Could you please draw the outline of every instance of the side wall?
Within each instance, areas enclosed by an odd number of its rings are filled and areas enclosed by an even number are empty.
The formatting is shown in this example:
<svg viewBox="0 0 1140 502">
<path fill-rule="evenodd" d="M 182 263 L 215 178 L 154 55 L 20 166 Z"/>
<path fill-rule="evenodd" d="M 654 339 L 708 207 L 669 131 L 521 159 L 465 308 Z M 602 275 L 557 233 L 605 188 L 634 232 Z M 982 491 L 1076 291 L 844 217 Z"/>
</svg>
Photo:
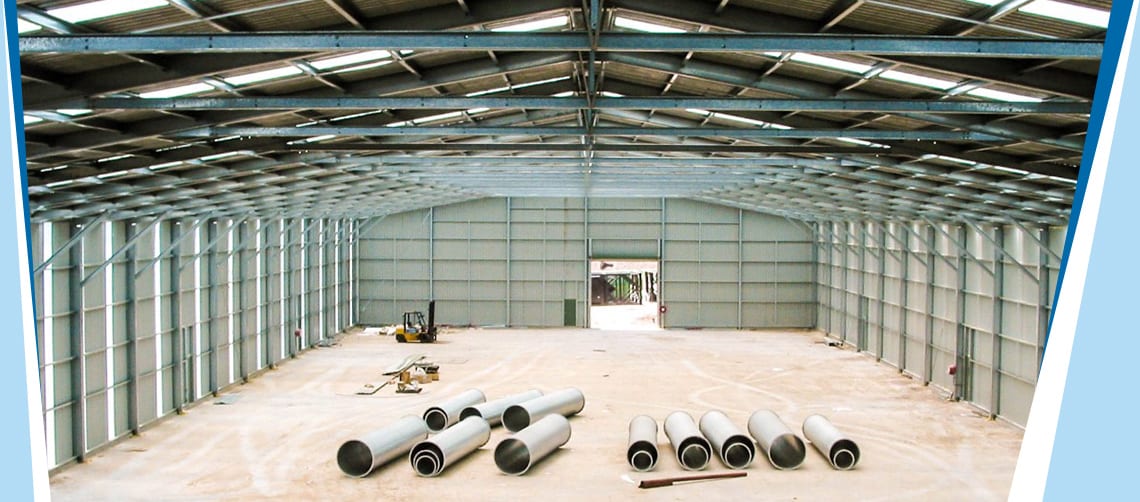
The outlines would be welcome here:
<svg viewBox="0 0 1140 502">
<path fill-rule="evenodd" d="M 354 250 L 349 240 L 357 224 L 351 221 L 311 219 L 167 220 L 156 223 L 146 219 L 93 223 L 61 221 L 33 224 L 33 260 L 42 393 L 50 464 L 53 468 L 84 457 L 234 383 L 239 383 L 354 323 L 351 305 Z"/>
<path fill-rule="evenodd" d="M 403 311 L 425 309 L 428 298 L 436 298 L 438 322 L 451 325 L 516 326 L 587 326 L 588 259 L 643 259 L 659 261 L 661 303 L 668 309 L 662 320 L 665 327 L 811 327 L 814 319 L 813 260 L 810 228 L 782 218 L 689 200 L 671 199 L 596 199 L 492 198 L 389 216 L 362 235 L 360 261 L 360 319 L 362 324 L 390 324 L 399 322 Z"/>
<path fill-rule="evenodd" d="M 836 222 L 818 225 L 819 329 L 913 377 L 970 402 L 993 415 L 1023 426 L 1026 422 L 1040 365 L 1065 236 L 1063 227 L 1033 228 L 916 223 Z M 949 375 L 949 366 L 956 365 L 957 375 Z"/>
</svg>

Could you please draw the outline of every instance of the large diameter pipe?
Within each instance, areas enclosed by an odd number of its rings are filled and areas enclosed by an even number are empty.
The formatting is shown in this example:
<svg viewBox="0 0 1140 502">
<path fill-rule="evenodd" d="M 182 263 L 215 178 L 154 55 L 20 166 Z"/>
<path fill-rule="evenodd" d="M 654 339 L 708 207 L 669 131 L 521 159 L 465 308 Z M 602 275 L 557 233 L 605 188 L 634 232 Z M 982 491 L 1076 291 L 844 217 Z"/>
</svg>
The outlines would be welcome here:
<svg viewBox="0 0 1140 502">
<path fill-rule="evenodd" d="M 748 467 L 752 462 L 755 456 L 755 447 L 751 439 L 722 412 L 713 410 L 706 413 L 701 417 L 699 424 L 700 431 L 710 442 L 714 450 L 726 466 L 732 469 L 743 469 Z"/>
<path fill-rule="evenodd" d="M 798 468 L 804 460 L 806 455 L 806 448 L 804 442 L 773 412 L 769 410 L 760 410 L 753 413 L 749 419 L 747 427 L 750 434 L 757 442 L 761 449 L 767 456 L 770 463 L 778 469 L 785 470 Z"/>
<path fill-rule="evenodd" d="M 427 409 L 424 414 L 423 418 L 431 432 L 437 433 L 456 423 L 459 419 L 460 411 L 466 407 L 485 402 L 485 395 L 480 390 L 470 389 Z"/>
<path fill-rule="evenodd" d="M 489 424 L 480 417 L 473 416 L 462 420 L 458 423 L 429 439 L 421 441 L 412 447 L 409 457 L 410 462 L 417 475 L 427 477 L 433 477 L 439 474 L 448 466 L 484 445 L 489 441 L 491 428 Z"/>
<path fill-rule="evenodd" d="M 815 448 L 826 457 L 833 468 L 840 470 L 848 470 L 854 468 L 859 459 L 860 454 L 859 449 L 855 442 L 847 438 L 826 418 L 821 415 L 813 415 L 806 418 L 803 424 L 803 431 L 806 438 L 811 441 Z"/>
<path fill-rule="evenodd" d="M 337 450 L 337 464 L 345 474 L 355 477 L 363 477 L 385 463 L 404 454 L 417 443 L 428 436 L 428 427 L 422 418 L 414 416 L 407 416 L 384 428 L 375 431 L 360 438 L 347 441 Z"/>
<path fill-rule="evenodd" d="M 566 443 L 570 439 L 571 431 L 569 422 L 564 416 L 557 414 L 549 414 L 511 436 L 501 441 L 496 447 L 494 453 L 495 463 L 502 472 L 511 475 L 523 475 L 536 463 Z"/>
<path fill-rule="evenodd" d="M 508 396 L 492 401 L 467 407 L 461 410 L 459 417 L 463 420 L 471 416 L 477 416 L 482 418 L 487 421 L 490 426 L 494 427 L 502 422 L 502 413 L 510 406 L 521 403 L 543 396 L 542 392 L 538 390 L 531 390 L 524 392 Z"/>
<path fill-rule="evenodd" d="M 656 465 L 659 454 L 657 446 L 658 428 L 657 424 L 653 418 L 646 415 L 638 415 L 629 422 L 629 440 L 627 450 L 627 461 L 636 471 L 643 472 L 652 470 Z"/>
<path fill-rule="evenodd" d="M 688 413 L 681 411 L 676 411 L 667 416 L 664 427 L 667 436 L 674 449 L 678 461 L 685 470 L 701 470 L 706 468 L 711 458 L 712 450 L 710 443 L 701 434 L 696 424 Z"/>
<path fill-rule="evenodd" d="M 581 391 L 575 388 L 568 388 L 550 394 L 507 407 L 502 416 L 502 422 L 505 428 L 512 432 L 518 432 L 547 415 L 556 414 L 566 417 L 579 413 L 584 407 L 585 403 L 584 396 Z"/>
</svg>

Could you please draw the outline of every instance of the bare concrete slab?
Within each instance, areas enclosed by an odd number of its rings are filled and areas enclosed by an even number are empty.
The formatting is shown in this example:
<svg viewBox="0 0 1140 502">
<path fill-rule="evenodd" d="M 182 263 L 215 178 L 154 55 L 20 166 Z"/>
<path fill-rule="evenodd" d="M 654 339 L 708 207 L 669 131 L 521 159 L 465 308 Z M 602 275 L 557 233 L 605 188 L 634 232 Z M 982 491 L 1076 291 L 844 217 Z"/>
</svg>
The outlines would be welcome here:
<svg viewBox="0 0 1140 502">
<path fill-rule="evenodd" d="M 1020 428 L 986 419 L 965 404 L 945 401 L 944 396 L 863 355 L 823 344 L 821 335 L 812 332 L 519 330 L 468 330 L 446 333 L 437 344 L 396 344 L 391 337 L 351 335 L 334 347 L 315 349 L 230 392 L 241 397 L 224 406 L 203 404 L 55 474 L 51 480 L 52 500 L 516 500 L 522 496 L 551 500 L 665 500 L 728 499 L 788 501 L 823 500 L 1005 500 L 1022 436 Z M 418 478 L 403 457 L 358 480 L 340 473 L 334 458 L 339 444 L 409 414 L 419 415 L 431 404 L 469 388 L 480 388 L 491 399 L 532 388 L 550 391 L 569 386 L 580 388 L 588 400 L 582 414 L 571 419 L 572 436 L 568 444 L 520 478 L 501 474 L 493 463 L 492 448 L 510 433 L 494 428 L 489 444 L 434 478 Z M 662 457 L 653 473 L 635 473 L 624 461 L 628 420 L 638 414 L 650 414 L 661 424 L 669 412 L 686 409 L 696 418 L 709 409 L 720 409 L 743 428 L 751 411 L 772 408 L 799 434 L 803 418 L 820 412 L 858 443 L 863 455 L 854 471 L 835 471 L 813 448 L 800 470 L 778 472 L 761 457 L 747 469 L 748 477 L 645 490 L 634 487 L 637 480 L 683 474 L 662 431 L 659 440 Z M 441 378 L 417 395 L 396 395 L 390 386 L 368 397 L 353 394 L 363 383 L 376 380 L 383 368 L 413 353 L 423 353 L 440 365 Z M 728 472 L 716 459 L 705 472 Z"/>
</svg>

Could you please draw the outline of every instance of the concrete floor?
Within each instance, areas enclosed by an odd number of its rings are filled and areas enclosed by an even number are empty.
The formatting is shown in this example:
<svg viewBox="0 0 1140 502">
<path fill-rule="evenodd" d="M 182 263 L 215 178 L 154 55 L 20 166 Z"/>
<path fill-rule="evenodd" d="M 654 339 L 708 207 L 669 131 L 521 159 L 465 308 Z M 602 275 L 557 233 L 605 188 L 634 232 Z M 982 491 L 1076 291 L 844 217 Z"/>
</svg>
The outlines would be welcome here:
<svg viewBox="0 0 1140 502">
<path fill-rule="evenodd" d="M 739 497 L 751 500 L 1005 500 L 1023 432 L 1014 426 L 981 418 L 967 404 L 947 402 L 942 396 L 866 356 L 824 345 L 818 332 L 663 331 L 633 332 L 552 329 L 548 330 L 468 330 L 445 333 L 435 345 L 397 344 L 391 337 L 348 335 L 335 347 L 313 350 L 226 394 L 238 396 L 231 405 L 214 405 L 211 399 L 141 434 L 90 457 L 87 463 L 66 467 L 51 478 L 52 500 L 513 500 L 525 495 L 550 500 L 680 500 Z M 500 427 L 493 430 L 490 443 L 434 478 L 417 478 L 403 457 L 360 479 L 343 476 L 333 459 L 339 444 L 471 387 L 482 389 L 492 399 L 534 387 L 549 391 L 576 385 L 588 399 L 584 411 L 570 420 L 573 432 L 568 444 L 520 478 L 501 474 L 494 465 L 491 451 L 508 433 Z M 861 447 L 862 458 L 854 471 L 834 471 L 813 448 L 798 471 L 776 471 L 761 457 L 739 478 L 640 491 L 632 481 L 683 474 L 662 432 L 659 438 L 662 456 L 654 473 L 634 473 L 624 461 L 628 420 L 639 413 L 651 414 L 660 424 L 669 412 L 682 408 L 697 418 L 708 409 L 720 409 L 742 427 L 752 410 L 772 408 L 799 434 L 804 417 L 822 412 Z M 411 353 L 425 353 L 440 365 L 441 378 L 418 395 L 395 395 L 389 387 L 372 396 L 353 395 L 363 383 L 375 380 L 379 370 Z M 705 472 L 728 472 L 716 459 Z"/>
</svg>

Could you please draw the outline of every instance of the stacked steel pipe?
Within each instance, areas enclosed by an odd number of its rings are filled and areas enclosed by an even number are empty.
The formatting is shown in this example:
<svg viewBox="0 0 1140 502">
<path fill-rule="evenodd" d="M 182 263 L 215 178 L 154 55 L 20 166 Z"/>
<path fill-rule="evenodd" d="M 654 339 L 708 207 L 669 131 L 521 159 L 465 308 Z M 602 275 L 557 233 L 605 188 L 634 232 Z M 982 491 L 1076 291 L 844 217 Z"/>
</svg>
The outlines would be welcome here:
<svg viewBox="0 0 1140 502">
<path fill-rule="evenodd" d="M 859 449 L 855 442 L 845 437 L 827 418 L 820 415 L 813 415 L 806 418 L 803 424 L 804 435 L 814 446 L 818 451 L 826 457 L 833 468 L 840 470 L 848 470 L 854 468 L 859 459 L 860 453 Z"/>
<path fill-rule="evenodd" d="M 345 474 L 355 477 L 364 477 L 381 465 L 403 454 L 428 435 L 428 427 L 420 417 L 408 416 L 384 428 L 375 431 L 360 438 L 347 441 L 337 450 L 337 464 Z"/>
<path fill-rule="evenodd" d="M 775 467 L 782 470 L 799 468 L 806 456 L 806 449 L 802 440 L 793 433 L 775 413 L 769 410 L 760 410 L 753 413 L 749 419 L 747 427 L 749 432 L 767 456 L 770 463 Z"/>
<path fill-rule="evenodd" d="M 688 413 L 681 411 L 672 412 L 666 419 L 664 427 L 667 436 L 675 451 L 677 460 L 685 470 L 702 470 L 707 467 L 711 457 L 712 447 L 707 439 L 702 436 L 696 424 Z"/>
<path fill-rule="evenodd" d="M 709 411 L 700 418 L 700 431 L 709 441 L 723 463 L 731 469 L 745 469 L 751 464 L 755 456 L 755 447 L 751 439 L 740 430 L 722 411 Z"/>
<path fill-rule="evenodd" d="M 490 437 L 490 426 L 484 419 L 472 415 L 429 439 L 421 441 L 411 448 L 409 459 L 413 468 L 419 476 L 433 477 L 438 475 L 448 466 L 486 444 Z"/>
<path fill-rule="evenodd" d="M 646 415 L 640 415 L 629 421 L 629 438 L 626 457 L 629 464 L 637 471 L 644 472 L 652 470 L 656 465 L 658 458 L 657 438 L 658 434 L 658 426 L 654 419 Z"/>
<path fill-rule="evenodd" d="M 502 422 L 505 428 L 512 432 L 519 432 L 545 416 L 552 414 L 557 414 L 566 417 L 574 415 L 582 411 L 585 404 L 585 398 L 581 391 L 575 388 L 568 388 L 544 396 L 529 400 L 507 407 L 502 414 Z"/>
</svg>

